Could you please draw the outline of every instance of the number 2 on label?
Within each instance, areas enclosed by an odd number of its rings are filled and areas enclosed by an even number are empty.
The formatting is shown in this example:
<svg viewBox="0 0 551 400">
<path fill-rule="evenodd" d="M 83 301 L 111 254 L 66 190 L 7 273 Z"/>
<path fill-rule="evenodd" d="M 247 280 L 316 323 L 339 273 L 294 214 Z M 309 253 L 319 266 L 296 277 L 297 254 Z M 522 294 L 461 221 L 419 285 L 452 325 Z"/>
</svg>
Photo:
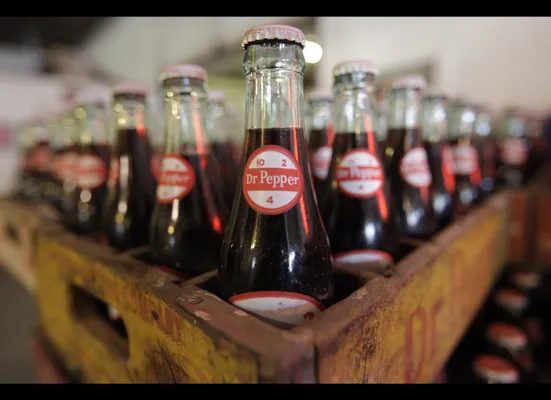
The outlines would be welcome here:
<svg viewBox="0 0 551 400">
<path fill-rule="evenodd" d="M 281 162 L 282 160 L 282 166 L 285 167 L 287 166 L 286 159 L 282 159 Z"/>
<path fill-rule="evenodd" d="M 271 196 L 267 199 L 267 203 L 273 204 L 273 197 Z"/>
</svg>

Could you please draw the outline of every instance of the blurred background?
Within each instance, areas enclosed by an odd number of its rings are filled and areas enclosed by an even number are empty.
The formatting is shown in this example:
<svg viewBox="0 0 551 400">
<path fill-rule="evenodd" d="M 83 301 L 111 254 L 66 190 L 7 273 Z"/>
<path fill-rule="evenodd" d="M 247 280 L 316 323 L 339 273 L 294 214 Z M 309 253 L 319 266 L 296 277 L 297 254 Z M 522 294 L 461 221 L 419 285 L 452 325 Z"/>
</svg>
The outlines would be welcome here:
<svg viewBox="0 0 551 400">
<path fill-rule="evenodd" d="M 3 172 L 0 178 L 0 192 L 7 194 L 14 178 L 19 155 L 14 127 L 20 122 L 37 115 L 42 115 L 72 97 L 79 86 L 87 83 L 110 84 L 122 80 L 136 80 L 158 91 L 157 76 L 166 63 L 181 61 L 203 65 L 210 74 L 209 88 L 224 91 L 235 108 L 242 113 L 244 105 L 244 83 L 241 42 L 243 34 L 248 28 L 265 23 L 286 23 L 302 29 L 306 36 L 305 58 L 308 64 L 305 79 L 305 91 L 332 88 L 332 66 L 341 61 L 364 58 L 373 60 L 380 68 L 379 82 L 383 87 L 395 77 L 405 73 L 422 73 L 430 85 L 439 87 L 452 97 L 467 96 L 496 110 L 511 106 L 518 106 L 548 115 L 551 111 L 551 40 L 551 17 L 445 17 L 123 17 L 1 17 L 0 22 L 0 168 Z M 0 297 L 11 307 L 0 307 L 5 327 L 0 332 L 0 382 L 27 382 L 35 380 L 30 354 L 28 335 L 35 319 L 32 299 L 6 277 L 1 276 Z"/>
</svg>

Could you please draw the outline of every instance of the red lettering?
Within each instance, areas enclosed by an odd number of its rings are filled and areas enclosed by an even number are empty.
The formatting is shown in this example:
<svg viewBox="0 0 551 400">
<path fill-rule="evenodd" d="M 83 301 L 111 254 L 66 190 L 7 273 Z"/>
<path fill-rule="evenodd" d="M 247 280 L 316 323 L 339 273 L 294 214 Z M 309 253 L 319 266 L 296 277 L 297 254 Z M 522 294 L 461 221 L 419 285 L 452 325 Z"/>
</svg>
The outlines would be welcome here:
<svg viewBox="0 0 551 400">
<path fill-rule="evenodd" d="M 337 174 L 337 179 L 341 181 L 352 180 L 380 180 L 383 178 L 382 169 L 378 167 L 363 166 L 359 167 L 355 166 L 348 167 L 342 167 L 338 169 Z"/>
<path fill-rule="evenodd" d="M 426 313 L 424 308 L 418 307 L 408 318 L 405 325 L 405 373 L 404 377 L 405 383 L 415 383 L 420 379 L 425 357 L 426 331 Z M 419 327 L 418 332 L 418 336 L 414 336 L 414 330 L 416 320 Z M 418 348 L 413 345 L 415 340 L 418 344 L 419 348 L 418 352 L 414 353 L 414 349 Z M 414 366 L 414 360 L 418 361 Z"/>
<path fill-rule="evenodd" d="M 429 361 L 432 363 L 436 361 L 435 358 L 437 351 L 437 320 L 438 320 L 437 316 L 442 308 L 443 304 L 443 300 L 441 298 L 431 307 L 430 321 L 429 336 L 430 336 L 429 340 L 431 347 L 429 357 Z"/>
</svg>

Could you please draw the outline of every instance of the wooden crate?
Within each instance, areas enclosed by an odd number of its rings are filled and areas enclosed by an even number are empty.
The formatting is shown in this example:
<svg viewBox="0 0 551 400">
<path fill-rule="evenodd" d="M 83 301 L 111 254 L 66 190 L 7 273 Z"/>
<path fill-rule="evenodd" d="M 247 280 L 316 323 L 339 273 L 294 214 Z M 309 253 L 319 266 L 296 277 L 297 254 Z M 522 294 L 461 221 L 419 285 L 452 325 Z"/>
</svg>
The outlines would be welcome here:
<svg viewBox="0 0 551 400">
<path fill-rule="evenodd" d="M 312 320 L 292 330 L 284 330 L 268 324 L 226 303 L 217 296 L 217 277 L 214 271 L 187 281 L 152 267 L 136 259 L 137 252 L 116 253 L 94 241 L 78 237 L 68 232 L 57 235 L 39 234 L 37 242 L 37 298 L 41 327 L 60 355 L 71 375 L 78 376 L 85 382 L 166 382 L 189 383 L 232 382 L 430 382 L 446 360 L 485 298 L 505 260 L 506 232 L 509 196 L 501 195 L 495 197 L 436 236 L 432 241 L 418 247 L 389 271 L 353 273 L 337 269 L 337 294 L 340 300 Z M 118 308 L 125 322 L 128 339 L 122 337 L 94 310 L 92 296 Z"/>
<path fill-rule="evenodd" d="M 49 229 L 55 229 L 57 225 L 57 216 L 54 210 L 47 206 L 38 204 L 30 205 L 9 199 L 0 199 L 0 264 L 20 283 L 32 294 L 35 288 L 35 235 L 38 228 L 45 232 Z"/>
</svg>

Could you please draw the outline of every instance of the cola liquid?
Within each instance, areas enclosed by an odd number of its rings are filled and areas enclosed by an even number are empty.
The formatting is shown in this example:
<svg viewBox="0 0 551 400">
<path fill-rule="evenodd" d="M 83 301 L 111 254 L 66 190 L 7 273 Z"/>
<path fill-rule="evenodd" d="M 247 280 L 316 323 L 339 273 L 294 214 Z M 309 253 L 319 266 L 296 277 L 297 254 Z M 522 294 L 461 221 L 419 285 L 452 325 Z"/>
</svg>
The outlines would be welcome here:
<svg viewBox="0 0 551 400">
<path fill-rule="evenodd" d="M 66 223 L 77 233 L 82 234 L 87 234 L 96 231 L 100 228 L 101 215 L 104 200 L 107 190 L 106 184 L 109 171 L 110 159 L 110 147 L 106 144 L 77 144 L 78 154 L 76 162 L 75 176 L 76 184 L 73 195 L 73 199 L 74 205 L 65 216 Z"/>
<path fill-rule="evenodd" d="M 55 205 L 61 215 L 65 216 L 68 212 L 74 208 L 74 191 L 76 188 L 76 170 L 78 155 L 76 145 L 73 144 L 57 149 L 55 153 L 55 159 L 53 171 L 53 179 L 57 188 L 57 199 Z"/>
<path fill-rule="evenodd" d="M 399 254 L 399 233 L 396 225 L 390 189 L 384 171 L 383 162 L 384 158 L 383 149 L 377 141 L 374 132 L 357 133 L 336 133 L 333 145 L 333 157 L 329 171 L 326 191 L 321 201 L 321 210 L 335 262 L 350 265 L 376 260 L 390 262 L 396 261 Z"/>
<path fill-rule="evenodd" d="M 207 166 L 210 157 L 206 155 L 185 153 L 177 155 L 165 155 L 163 159 L 163 171 L 160 176 L 157 191 L 157 203 L 152 218 L 156 223 L 152 227 L 150 244 L 152 253 L 156 259 L 161 264 L 189 274 L 198 274 L 216 268 L 221 259 L 219 254 L 226 221 L 224 215 L 220 212 L 214 194 L 215 190 L 211 184 Z M 182 192 L 176 196 L 183 196 L 175 202 L 169 192 L 170 188 L 181 187 Z M 174 215 L 181 215 L 186 217 L 180 218 L 176 224 L 172 223 Z M 175 172 L 181 170 L 180 166 L 185 166 L 186 170 L 184 174 Z"/>
<path fill-rule="evenodd" d="M 121 250 L 137 247 L 148 244 L 148 231 L 155 201 L 155 193 L 156 185 L 151 164 L 152 150 L 146 131 L 142 129 L 117 129 L 116 134 L 115 145 L 110 162 L 110 173 L 108 183 L 108 190 L 102 214 L 101 231 L 108 244 L 116 249 Z"/>
<path fill-rule="evenodd" d="M 220 276 L 228 285 L 226 292 L 227 298 L 239 293 L 259 291 L 279 291 L 300 293 L 324 302 L 331 298 L 332 275 L 328 269 L 323 270 L 319 267 L 330 263 L 330 255 L 328 251 L 320 251 L 320 247 L 326 243 L 327 238 L 318 215 L 313 191 L 307 188 L 308 183 L 304 182 L 304 190 L 294 180 L 288 189 L 301 192 L 295 204 L 288 204 L 282 207 L 287 209 L 284 213 L 272 215 L 268 213 L 277 212 L 277 208 L 272 208 L 279 200 L 278 186 L 273 175 L 260 172 L 256 183 L 251 182 L 254 176 L 245 172 L 249 169 L 245 166 L 242 179 L 238 181 L 237 193 L 242 193 L 233 208 L 223 249 L 223 267 L 220 271 Z M 270 146 L 277 146 L 276 153 L 282 147 L 292 155 L 305 153 L 306 145 L 303 130 L 299 128 L 268 128 L 247 130 L 245 158 L 249 161 L 254 152 Z M 306 158 L 302 157 L 297 164 L 293 164 L 293 176 L 306 181 L 308 169 Z M 244 196 L 255 196 L 255 189 L 264 196 L 256 201 L 266 214 L 257 212 L 249 205 Z M 281 158 L 280 166 L 287 167 L 292 164 L 285 158 Z M 253 159 L 253 163 L 262 164 L 262 158 Z M 267 156 L 278 156 L 270 152 Z"/>
<path fill-rule="evenodd" d="M 238 166 L 235 161 L 234 155 L 232 154 L 233 148 L 232 143 L 229 141 L 222 142 L 218 141 L 213 141 L 211 144 L 211 154 L 216 161 L 211 162 L 218 164 L 218 175 L 220 178 L 219 190 L 222 190 L 225 204 L 224 208 L 227 210 L 231 209 L 237 186 L 238 170 Z"/>
<path fill-rule="evenodd" d="M 455 195 L 456 203 L 456 213 L 463 214 L 469 211 L 480 202 L 481 198 L 480 183 L 481 185 L 481 172 L 478 153 L 471 139 L 454 139 L 450 141 L 450 146 L 452 146 L 454 154 L 454 166 L 456 185 L 456 191 Z"/>
<path fill-rule="evenodd" d="M 424 147 L 420 128 L 406 129 L 388 128 L 387 146 L 394 151 L 387 151 L 387 173 L 391 181 L 391 192 L 394 197 L 396 216 L 401 233 L 406 236 L 422 239 L 426 239 L 433 235 L 438 227 L 438 222 L 433 208 L 431 192 L 432 177 L 427 155 Z"/>
<path fill-rule="evenodd" d="M 34 145 L 25 156 L 26 160 L 25 179 L 25 183 L 23 192 L 26 199 L 31 202 L 40 202 L 45 201 L 44 194 L 44 187 L 45 183 L 48 179 L 48 166 L 50 161 L 51 153 L 49 147 L 49 142 L 46 140 L 41 140 L 34 144 Z"/>
<path fill-rule="evenodd" d="M 332 126 L 329 126 L 321 129 L 311 128 L 308 143 L 308 148 L 314 187 L 318 201 L 322 198 L 324 191 L 326 180 L 328 176 L 329 168 L 331 162 L 332 148 L 332 143 L 334 139 L 334 131 Z"/>
<path fill-rule="evenodd" d="M 455 178 L 453 172 L 454 161 L 452 148 L 446 142 L 436 141 L 438 142 L 425 141 L 424 145 L 427 153 L 433 182 L 431 188 L 434 212 L 438 221 L 438 230 L 442 229 L 448 225 L 453 219 L 454 206 Z"/>
<path fill-rule="evenodd" d="M 488 198 L 494 191 L 496 187 L 497 159 L 497 144 L 495 136 L 493 135 L 492 116 L 484 109 L 479 107 L 476 113 L 475 126 L 475 136 L 473 139 L 473 144 L 476 149 L 478 154 L 481 177 L 479 186 L 480 190 L 481 200 Z"/>
</svg>

